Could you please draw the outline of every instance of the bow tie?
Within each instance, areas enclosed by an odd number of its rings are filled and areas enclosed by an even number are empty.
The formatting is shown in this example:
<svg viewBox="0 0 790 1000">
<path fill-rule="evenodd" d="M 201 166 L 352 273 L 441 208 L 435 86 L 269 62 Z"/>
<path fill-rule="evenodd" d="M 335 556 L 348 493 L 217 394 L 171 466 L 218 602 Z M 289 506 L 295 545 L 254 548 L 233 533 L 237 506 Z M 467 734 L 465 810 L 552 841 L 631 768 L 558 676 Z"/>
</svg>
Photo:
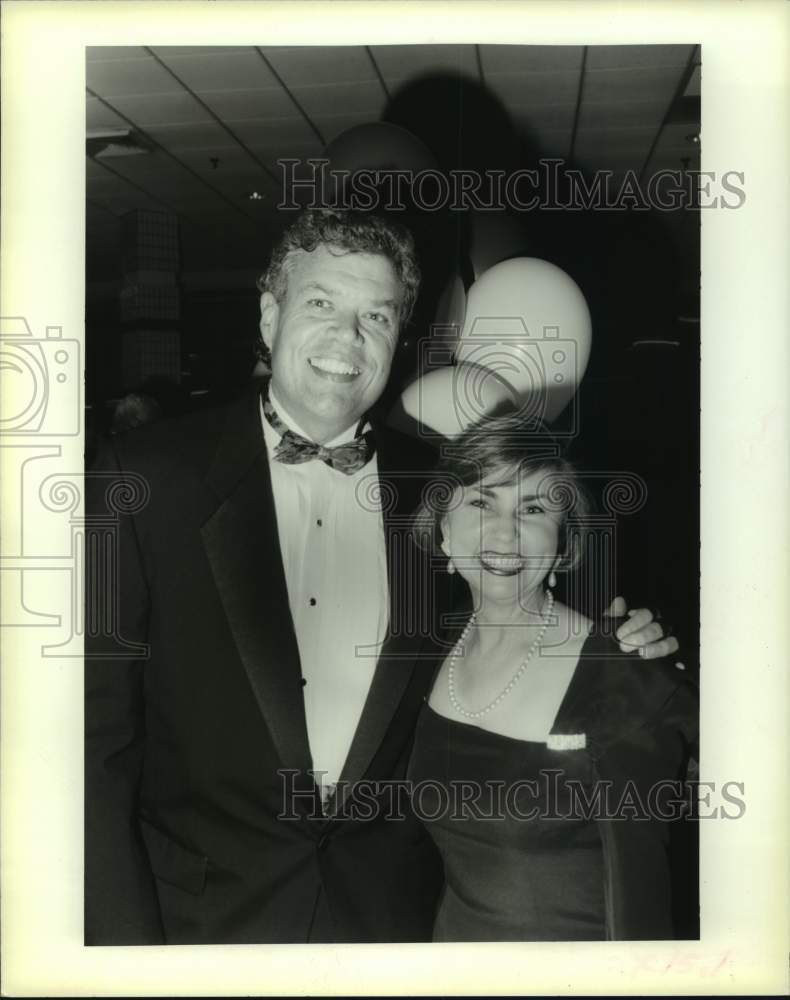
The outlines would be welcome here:
<svg viewBox="0 0 790 1000">
<path fill-rule="evenodd" d="M 364 422 L 364 418 L 360 420 L 357 430 L 357 436 L 351 441 L 344 444 L 328 448 L 309 440 L 287 428 L 279 416 L 268 398 L 263 403 L 264 415 L 273 429 L 281 436 L 281 440 L 274 453 L 275 460 L 287 464 L 300 464 L 316 459 L 322 461 L 334 470 L 350 475 L 362 468 L 374 454 L 375 448 L 372 431 L 360 435 L 359 432 Z"/>
</svg>

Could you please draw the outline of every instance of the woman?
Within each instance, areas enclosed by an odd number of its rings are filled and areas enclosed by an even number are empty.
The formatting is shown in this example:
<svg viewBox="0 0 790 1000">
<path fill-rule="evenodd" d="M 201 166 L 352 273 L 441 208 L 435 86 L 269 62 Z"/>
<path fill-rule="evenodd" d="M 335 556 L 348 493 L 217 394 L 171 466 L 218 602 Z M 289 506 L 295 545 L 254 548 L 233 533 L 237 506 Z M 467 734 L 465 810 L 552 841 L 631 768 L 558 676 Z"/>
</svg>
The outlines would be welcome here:
<svg viewBox="0 0 790 1000">
<path fill-rule="evenodd" d="M 632 654 L 626 655 L 585 616 L 553 599 L 557 573 L 575 568 L 588 528 L 588 505 L 574 471 L 544 431 L 528 434 L 517 416 L 486 419 L 457 438 L 437 473 L 436 491 L 443 498 L 417 519 L 424 531 L 429 516 L 448 565 L 466 583 L 474 608 L 439 670 L 417 728 L 410 772 L 415 807 L 443 856 L 446 886 L 435 921 L 434 940 L 578 940 L 673 937 L 666 818 L 679 810 L 678 790 L 696 731 L 696 689 L 684 672 L 665 660 L 646 663 Z"/>
</svg>

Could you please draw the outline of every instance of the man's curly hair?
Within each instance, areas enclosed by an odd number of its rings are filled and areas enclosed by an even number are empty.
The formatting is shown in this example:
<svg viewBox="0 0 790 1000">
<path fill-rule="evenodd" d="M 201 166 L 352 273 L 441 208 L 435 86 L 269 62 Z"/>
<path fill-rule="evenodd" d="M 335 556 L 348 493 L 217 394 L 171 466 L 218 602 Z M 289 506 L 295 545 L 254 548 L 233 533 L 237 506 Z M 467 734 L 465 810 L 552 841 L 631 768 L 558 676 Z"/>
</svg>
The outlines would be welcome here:
<svg viewBox="0 0 790 1000">
<path fill-rule="evenodd" d="M 285 232 L 274 250 L 268 267 L 257 283 L 258 291 L 271 293 L 278 302 L 286 296 L 288 275 L 298 251 L 311 252 L 322 245 L 335 254 L 362 253 L 383 255 L 390 261 L 403 290 L 403 300 L 400 313 L 401 328 L 408 323 L 419 291 L 420 273 L 413 237 L 408 229 L 398 223 L 371 214 L 342 210 L 317 209 L 304 211 Z"/>
</svg>

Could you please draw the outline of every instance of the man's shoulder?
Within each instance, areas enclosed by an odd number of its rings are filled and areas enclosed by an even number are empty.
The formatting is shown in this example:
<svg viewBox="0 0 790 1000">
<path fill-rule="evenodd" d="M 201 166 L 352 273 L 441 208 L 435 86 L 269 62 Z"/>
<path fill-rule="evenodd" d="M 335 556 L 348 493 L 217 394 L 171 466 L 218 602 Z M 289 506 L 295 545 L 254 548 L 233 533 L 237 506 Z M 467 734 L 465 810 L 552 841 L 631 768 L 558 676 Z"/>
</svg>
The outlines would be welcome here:
<svg viewBox="0 0 790 1000">
<path fill-rule="evenodd" d="M 424 440 L 404 433 L 382 423 L 374 423 L 378 451 L 381 460 L 380 464 L 399 472 L 426 475 L 435 468 L 438 458 L 438 454 L 434 446 Z"/>
<path fill-rule="evenodd" d="M 114 439 L 114 448 L 123 467 L 174 470 L 185 465 L 205 465 L 209 462 L 226 430 L 229 421 L 240 408 L 242 399 L 235 399 L 229 402 L 225 401 L 184 414 L 172 417 L 122 433 Z"/>
</svg>

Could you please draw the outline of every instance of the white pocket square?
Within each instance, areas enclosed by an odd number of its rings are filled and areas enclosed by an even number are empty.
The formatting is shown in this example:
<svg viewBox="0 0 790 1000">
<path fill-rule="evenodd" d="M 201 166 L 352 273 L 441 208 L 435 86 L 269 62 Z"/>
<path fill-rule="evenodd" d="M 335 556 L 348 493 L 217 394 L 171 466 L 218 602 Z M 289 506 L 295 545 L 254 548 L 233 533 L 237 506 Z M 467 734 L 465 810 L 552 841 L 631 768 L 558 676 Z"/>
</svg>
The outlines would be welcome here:
<svg viewBox="0 0 790 1000">
<path fill-rule="evenodd" d="M 573 734 L 550 734 L 546 741 L 547 748 L 551 750 L 571 750 L 584 749 L 586 746 L 586 733 L 575 733 Z"/>
</svg>

